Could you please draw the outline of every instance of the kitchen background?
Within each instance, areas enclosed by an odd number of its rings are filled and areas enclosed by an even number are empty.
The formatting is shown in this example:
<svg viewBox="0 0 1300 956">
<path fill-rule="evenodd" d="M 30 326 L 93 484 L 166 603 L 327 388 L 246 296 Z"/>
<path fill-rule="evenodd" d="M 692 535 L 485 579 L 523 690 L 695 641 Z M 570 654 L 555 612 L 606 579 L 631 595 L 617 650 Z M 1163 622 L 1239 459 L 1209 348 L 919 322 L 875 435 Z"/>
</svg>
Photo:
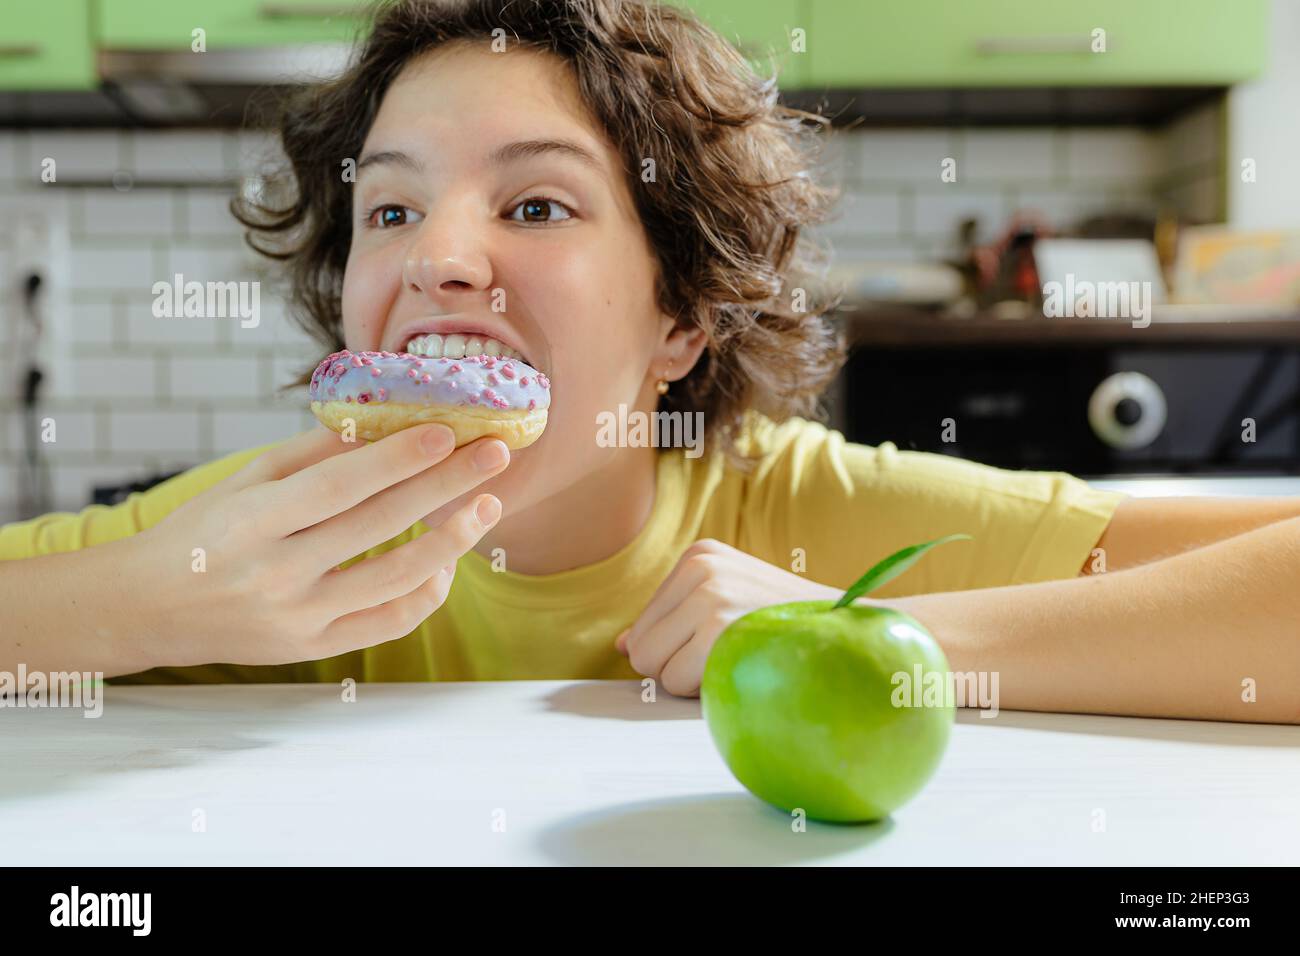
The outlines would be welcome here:
<svg viewBox="0 0 1300 956">
<path fill-rule="evenodd" d="M 825 105 L 837 115 L 824 173 L 845 192 L 836 219 L 818 232 L 834 248 L 834 274 L 849 290 L 839 317 L 853 343 L 853 358 L 827 399 L 832 423 L 854 440 L 939 451 L 1012 467 L 1060 468 L 1082 474 L 1294 474 L 1300 466 L 1300 126 L 1293 117 L 1300 94 L 1300 0 L 1158 0 L 1083 4 L 1020 0 L 892 4 L 823 0 L 695 0 L 691 5 L 753 52 L 780 47 L 786 99 L 799 106 Z M 249 92 L 287 75 L 336 69 L 355 3 L 156 0 L 48 0 L 0 9 L 0 357 L 0 522 L 115 500 L 172 472 L 311 427 L 304 391 L 276 392 L 323 353 L 289 318 L 274 269 L 246 247 L 226 204 L 238 189 L 254 189 L 277 155 L 272 137 L 239 124 Z M 1042 283 L 1066 273 L 1112 281 L 1150 281 L 1166 294 L 1145 328 L 1124 317 L 1044 317 Z M 237 319 L 154 318 L 152 285 L 180 273 L 189 281 L 261 280 L 261 325 L 244 329 Z M 42 419 L 55 419 L 57 441 L 40 441 Z M 194 28 L 204 28 L 207 53 L 190 51 Z M 57 181 L 42 181 L 45 159 L 56 160 Z M 1257 423 L 1253 442 L 1239 435 L 1244 418 Z M 1059 245 L 1060 236 L 1085 237 L 1086 245 Z"/>
</svg>

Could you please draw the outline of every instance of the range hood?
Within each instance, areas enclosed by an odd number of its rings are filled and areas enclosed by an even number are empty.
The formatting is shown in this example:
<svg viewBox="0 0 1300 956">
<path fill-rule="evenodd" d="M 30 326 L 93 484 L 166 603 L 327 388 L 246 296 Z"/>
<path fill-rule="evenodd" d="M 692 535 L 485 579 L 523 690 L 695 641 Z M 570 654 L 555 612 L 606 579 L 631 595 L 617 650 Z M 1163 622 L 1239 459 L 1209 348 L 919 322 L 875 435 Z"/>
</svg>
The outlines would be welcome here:
<svg viewBox="0 0 1300 956">
<path fill-rule="evenodd" d="M 1096 126 L 1129 125 L 1159 127 L 1182 113 L 1223 97 L 1228 87 L 1220 85 L 1186 85 L 1170 86 L 1111 85 L 1103 86 L 927 87 L 903 87 L 790 91 L 781 100 L 802 109 L 816 109 L 831 115 L 836 127 L 862 123 L 875 127 L 963 126 L 1024 126 L 1047 125 Z"/>
<path fill-rule="evenodd" d="M 97 54 L 97 71 L 102 83 L 97 91 L 0 93 L 0 125 L 41 127 L 58 126 L 190 126 L 239 127 L 271 120 L 260 112 L 277 91 L 337 75 L 345 69 L 355 48 L 350 44 L 321 43 L 274 47 L 257 47 L 209 51 L 199 56 L 187 50 L 103 50 Z"/>
</svg>

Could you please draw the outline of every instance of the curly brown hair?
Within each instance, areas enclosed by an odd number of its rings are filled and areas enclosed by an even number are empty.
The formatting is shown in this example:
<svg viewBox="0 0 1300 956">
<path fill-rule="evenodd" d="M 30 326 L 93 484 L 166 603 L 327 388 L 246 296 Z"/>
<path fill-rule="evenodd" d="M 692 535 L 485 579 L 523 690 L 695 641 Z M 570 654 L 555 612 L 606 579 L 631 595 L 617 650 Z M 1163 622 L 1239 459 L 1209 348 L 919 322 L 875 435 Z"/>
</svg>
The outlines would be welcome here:
<svg viewBox="0 0 1300 956">
<path fill-rule="evenodd" d="M 343 349 L 341 291 L 351 238 L 351 185 L 339 174 L 342 158 L 358 156 L 387 87 L 414 57 L 456 40 L 490 42 L 500 28 L 512 44 L 564 57 L 576 76 L 581 96 L 620 154 L 643 227 L 658 260 L 657 302 L 680 326 L 704 329 L 707 347 L 693 369 L 659 400 L 662 412 L 704 412 L 706 449 L 719 448 L 733 464 L 747 470 L 752 464 L 735 445 L 750 408 L 777 422 L 795 415 L 825 419 L 818 399 L 844 363 L 844 339 L 826 318 L 839 296 L 824 283 L 827 252 L 800 231 L 825 219 L 838 193 L 814 177 L 828 119 L 778 103 L 775 62 L 771 78 L 760 76 L 733 45 L 687 10 L 638 0 L 383 0 L 373 5 L 367 33 L 351 66 L 335 79 L 297 91 L 277 105 L 275 122 L 288 166 L 271 178 L 269 194 L 287 197 L 283 204 L 244 197 L 232 201 L 232 212 L 250 231 L 246 240 L 260 253 L 287 262 L 293 319 L 330 351 Z M 646 157 L 654 158 L 656 188 L 645 188 L 639 173 Z M 288 389 L 308 383 L 309 368 Z"/>
</svg>

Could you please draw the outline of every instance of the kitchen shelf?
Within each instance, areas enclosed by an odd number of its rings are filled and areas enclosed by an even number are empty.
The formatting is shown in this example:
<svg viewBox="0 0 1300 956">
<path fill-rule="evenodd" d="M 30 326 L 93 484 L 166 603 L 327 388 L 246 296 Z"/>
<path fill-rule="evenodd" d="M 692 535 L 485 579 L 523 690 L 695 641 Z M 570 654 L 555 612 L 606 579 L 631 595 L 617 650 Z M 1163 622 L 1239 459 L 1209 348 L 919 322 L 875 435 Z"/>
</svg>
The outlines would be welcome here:
<svg viewBox="0 0 1300 956">
<path fill-rule="evenodd" d="M 918 308 L 849 304 L 834 315 L 843 326 L 851 346 L 908 346 L 957 347 L 992 344 L 1054 347 L 1063 343 L 1140 345 L 1180 343 L 1232 344 L 1300 343 L 1300 310 L 1281 310 L 1244 306 L 1153 306 L 1150 325 L 1136 329 L 1128 319 L 1100 318 L 1059 318 L 1037 315 L 1022 319 L 1008 319 L 982 313 L 970 318 L 949 317 L 937 311 Z"/>
</svg>

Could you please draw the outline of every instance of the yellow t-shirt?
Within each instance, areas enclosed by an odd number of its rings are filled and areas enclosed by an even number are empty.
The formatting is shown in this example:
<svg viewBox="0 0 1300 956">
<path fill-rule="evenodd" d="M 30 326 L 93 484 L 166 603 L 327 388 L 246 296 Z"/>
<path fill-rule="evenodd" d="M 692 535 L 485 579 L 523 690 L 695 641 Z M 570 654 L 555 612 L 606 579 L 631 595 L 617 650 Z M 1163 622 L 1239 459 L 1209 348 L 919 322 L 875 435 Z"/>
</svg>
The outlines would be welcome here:
<svg viewBox="0 0 1300 956">
<path fill-rule="evenodd" d="M 797 417 L 779 425 L 753 415 L 745 446 L 762 460 L 748 476 L 715 455 L 688 459 L 681 448 L 659 452 L 653 513 L 638 535 L 620 551 L 591 565 L 543 576 L 493 570 L 490 560 L 472 551 L 460 560 L 447 602 L 408 636 L 320 661 L 270 666 L 220 664 L 156 669 L 109 679 L 111 683 L 486 680 L 521 679 L 622 679 L 639 677 L 613 645 L 616 634 L 632 623 L 687 547 L 701 537 L 716 539 L 788 570 L 800 548 L 809 580 L 846 588 L 876 561 L 903 547 L 960 531 L 975 539 L 941 548 L 872 596 L 958 590 L 1073 577 L 1078 573 L 1124 494 L 1094 489 L 1066 473 L 1005 470 L 935 454 L 848 443 L 839 432 Z M 229 455 L 183 473 L 115 506 L 92 505 L 79 513 L 56 513 L 0 527 L 0 561 L 77 549 L 128 536 L 155 524 L 185 501 L 242 467 L 272 444 Z M 421 522 L 347 564 L 390 550 L 429 530 Z"/>
</svg>

